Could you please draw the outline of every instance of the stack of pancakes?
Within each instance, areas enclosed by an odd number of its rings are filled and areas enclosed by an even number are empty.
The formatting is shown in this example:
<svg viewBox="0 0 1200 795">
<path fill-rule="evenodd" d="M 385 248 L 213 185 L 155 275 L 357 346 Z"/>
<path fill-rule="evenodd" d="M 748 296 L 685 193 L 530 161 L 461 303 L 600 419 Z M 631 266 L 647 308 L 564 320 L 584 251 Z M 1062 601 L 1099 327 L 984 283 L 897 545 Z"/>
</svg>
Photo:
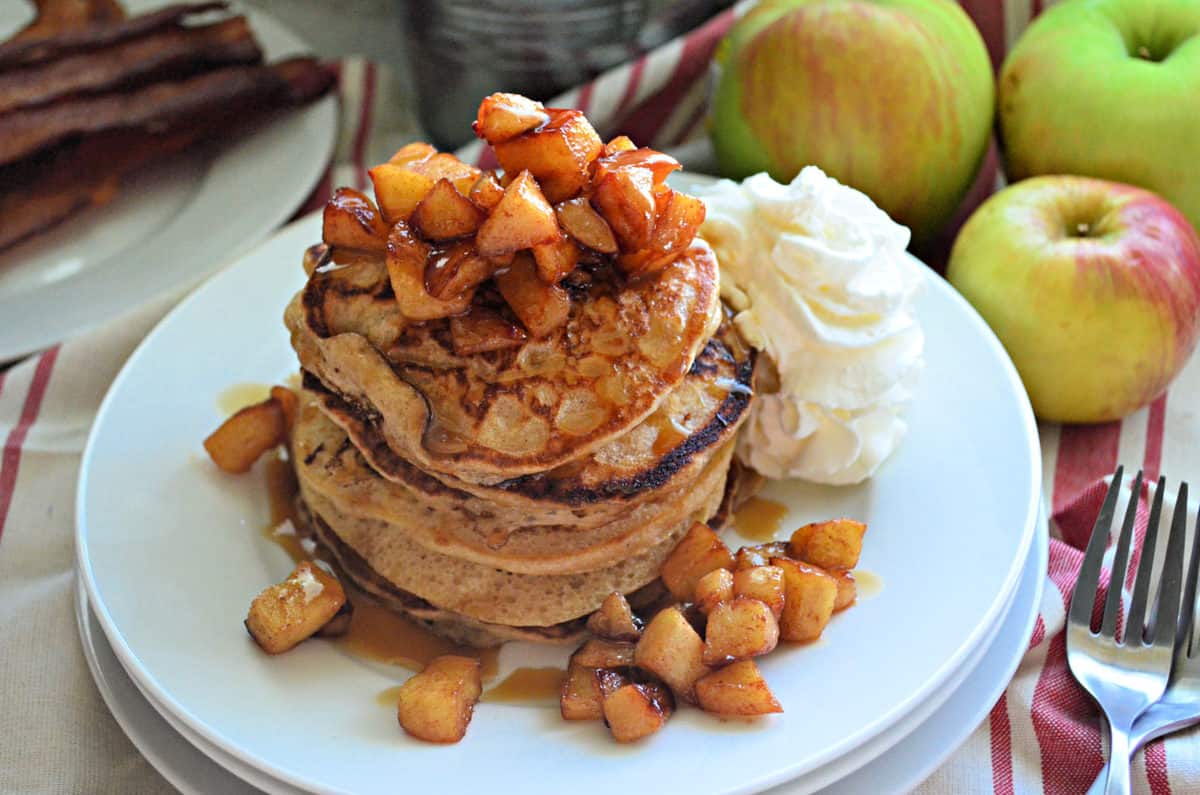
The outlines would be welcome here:
<svg viewBox="0 0 1200 795">
<path fill-rule="evenodd" d="M 727 320 L 719 299 L 717 262 L 711 250 L 700 240 L 659 273 L 633 283 L 600 268 L 573 283 L 570 318 L 558 331 L 508 348 L 464 355 L 455 352 L 447 319 L 406 324 L 391 291 L 384 256 L 313 246 L 304 257 L 309 280 L 286 309 L 285 320 L 303 372 L 303 401 L 289 441 L 307 530 L 331 553 L 347 578 L 370 596 L 460 642 L 487 646 L 509 639 L 567 641 L 581 634 L 586 619 L 612 591 L 649 599 L 662 562 L 691 524 L 722 515 L 736 431 L 751 400 L 754 358 Z"/>
</svg>

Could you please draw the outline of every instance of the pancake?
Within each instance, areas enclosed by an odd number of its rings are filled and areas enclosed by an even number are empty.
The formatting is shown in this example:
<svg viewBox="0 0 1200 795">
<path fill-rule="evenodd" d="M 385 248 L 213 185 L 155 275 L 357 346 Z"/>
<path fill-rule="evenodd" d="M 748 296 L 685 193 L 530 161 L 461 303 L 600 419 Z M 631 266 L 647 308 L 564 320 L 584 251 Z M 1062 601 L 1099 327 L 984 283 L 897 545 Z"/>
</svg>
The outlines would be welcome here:
<svg viewBox="0 0 1200 795">
<path fill-rule="evenodd" d="M 658 542 L 677 522 L 710 504 L 713 490 L 720 492 L 734 448 L 729 440 L 706 458 L 706 466 L 671 490 L 655 490 L 653 500 L 644 501 L 613 520 L 593 527 L 546 524 L 526 524 L 532 517 L 517 511 L 496 511 L 485 501 L 468 495 L 436 503 L 427 502 L 422 494 L 380 477 L 343 432 L 309 402 L 305 401 L 294 427 L 290 449 L 300 486 L 316 505 L 330 505 L 342 515 L 375 520 L 400 528 L 416 543 L 430 550 L 476 564 L 495 567 L 522 574 L 563 574 L 583 572 L 609 566 Z"/>
<path fill-rule="evenodd" d="M 315 376 L 332 392 L 373 415 L 388 446 L 400 457 L 424 470 L 474 483 L 491 484 L 549 470 L 591 453 L 644 421 L 685 377 L 721 319 L 717 263 L 710 247 L 697 240 L 687 252 L 661 271 L 641 281 L 627 282 L 610 268 L 598 268 L 587 275 L 591 284 L 574 290 L 568 323 L 544 338 L 527 340 L 512 348 L 459 357 L 451 345 L 448 319 L 407 325 L 399 315 L 382 258 L 355 254 L 333 259 L 327 248 L 315 247 L 306 256 L 312 276 L 284 313 L 302 368 Z"/>
<path fill-rule="evenodd" d="M 597 526 L 621 515 L 660 490 L 676 488 L 678 483 L 688 481 L 707 464 L 712 451 L 734 435 L 744 418 L 753 392 L 754 353 L 743 347 L 732 325 L 722 324 L 716 337 L 710 339 L 679 386 L 673 390 L 651 416 L 628 433 L 609 442 L 581 460 L 546 472 L 502 481 L 491 486 L 466 482 L 448 475 L 425 473 L 393 452 L 369 411 L 352 405 L 328 391 L 315 378 L 307 377 L 305 382 L 324 410 L 347 434 L 377 472 L 392 481 L 422 493 L 425 501 L 448 510 L 462 508 L 477 516 L 484 510 L 502 518 L 520 512 L 509 523 Z M 482 509 L 470 507 L 474 497 L 488 502 Z"/>
</svg>

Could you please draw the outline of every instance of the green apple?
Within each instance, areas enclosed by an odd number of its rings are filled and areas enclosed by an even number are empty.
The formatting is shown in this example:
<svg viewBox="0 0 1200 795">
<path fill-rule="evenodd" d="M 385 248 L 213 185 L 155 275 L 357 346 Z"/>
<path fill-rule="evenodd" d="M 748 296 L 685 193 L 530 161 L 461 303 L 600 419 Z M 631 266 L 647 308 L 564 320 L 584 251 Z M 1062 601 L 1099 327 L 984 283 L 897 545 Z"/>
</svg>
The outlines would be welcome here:
<svg viewBox="0 0 1200 795">
<path fill-rule="evenodd" d="M 988 199 L 963 226 L 951 252 L 946 278 L 973 304 L 1001 340 L 1016 366 L 1039 419 L 1064 422 L 1101 422 L 1120 418 L 1157 397 L 1186 362 L 1200 335 L 1200 240 L 1186 218 L 1167 201 L 1141 188 L 1086 177 L 1042 176 L 1016 183 Z"/>
<path fill-rule="evenodd" d="M 990 139 L 994 106 L 993 74 L 985 46 L 971 19 L 952 0 L 765 0 L 737 22 L 720 48 L 721 72 L 714 99 L 710 131 L 722 175 L 738 179 L 764 170 L 780 181 L 790 181 L 804 165 L 814 164 L 839 181 L 863 191 L 895 219 L 911 228 L 917 244 L 931 238 L 947 223 L 975 177 Z"/>
<path fill-rule="evenodd" d="M 1013 181 L 1040 174 L 1082 174 L 1137 185 L 1152 190 L 1171 202 L 1200 229 L 1200 3 L 1195 0 L 1072 0 L 1054 6 L 1038 18 L 1022 36 L 1004 63 L 999 83 L 999 117 L 1007 174 Z"/>
</svg>

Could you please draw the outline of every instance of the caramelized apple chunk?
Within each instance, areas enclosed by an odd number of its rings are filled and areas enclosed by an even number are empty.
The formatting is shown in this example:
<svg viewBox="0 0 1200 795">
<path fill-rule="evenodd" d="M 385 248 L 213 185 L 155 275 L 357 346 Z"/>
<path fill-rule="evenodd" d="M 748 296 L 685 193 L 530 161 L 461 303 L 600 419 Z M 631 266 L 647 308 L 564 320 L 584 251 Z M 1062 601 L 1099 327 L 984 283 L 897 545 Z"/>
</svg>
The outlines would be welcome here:
<svg viewBox="0 0 1200 795">
<path fill-rule="evenodd" d="M 408 319 L 417 321 L 448 317 L 465 313 L 469 309 L 474 293 L 472 289 L 446 299 L 436 298 L 427 291 L 425 280 L 426 266 L 431 250 L 429 245 L 417 237 L 406 223 L 401 221 L 394 225 L 388 238 L 387 245 L 386 267 L 400 312 Z"/>
<path fill-rule="evenodd" d="M 785 587 L 785 604 L 779 620 L 780 635 L 784 640 L 805 642 L 817 639 L 832 616 L 837 595 L 837 583 L 831 575 L 820 569 L 789 558 L 772 558 L 771 565 L 783 568 Z"/>
<path fill-rule="evenodd" d="M 637 147 L 629 137 L 625 135 L 618 135 L 605 144 L 603 151 L 603 156 L 610 156 L 620 152 L 635 150 Z"/>
<path fill-rule="evenodd" d="M 506 141 L 540 126 L 548 122 L 550 117 L 541 103 L 518 94 L 506 93 L 493 93 L 481 102 L 473 128 L 477 136 L 493 145 Z"/>
<path fill-rule="evenodd" d="M 627 668 L 634 665 L 634 643 L 626 641 L 617 641 L 598 638 L 592 638 L 585 642 L 571 657 L 571 662 L 583 666 L 593 668 Z"/>
<path fill-rule="evenodd" d="M 696 522 L 689 530 L 660 567 L 660 576 L 664 584 L 674 597 L 681 602 L 690 602 L 694 600 L 696 583 L 706 574 L 716 569 L 732 569 L 733 560 L 729 549 L 715 532 L 705 524 Z"/>
<path fill-rule="evenodd" d="M 833 609 L 834 614 L 854 605 L 857 600 L 857 584 L 852 572 L 844 570 L 832 570 L 828 572 L 836 581 L 837 589 Z"/>
<path fill-rule="evenodd" d="M 733 661 L 764 655 L 775 649 L 779 639 L 779 627 L 775 616 L 767 605 L 759 600 L 746 597 L 739 597 L 719 604 L 709 613 L 706 629 L 703 662 L 707 665 L 715 667 Z"/>
<path fill-rule="evenodd" d="M 604 218 L 613 231 L 623 250 L 633 252 L 646 248 L 652 236 L 657 210 L 653 187 L 653 173 L 648 169 L 637 167 L 628 167 L 610 171 L 596 181 L 591 201 L 593 205 Z"/>
<path fill-rule="evenodd" d="M 493 144 L 497 160 L 506 172 L 515 174 L 527 169 L 537 179 L 547 199 L 552 202 L 558 202 L 578 196 L 589 182 L 591 163 L 603 152 L 603 143 L 584 115 L 578 110 L 546 109 L 549 116 L 547 122 L 516 137 Z"/>
<path fill-rule="evenodd" d="M 455 353 L 461 356 L 465 356 L 517 347 L 527 339 L 526 332 L 509 321 L 493 310 L 476 305 L 466 315 L 451 317 L 450 322 L 450 337 Z"/>
<path fill-rule="evenodd" d="M 563 681 L 560 692 L 560 712 L 564 720 L 597 720 L 603 717 L 602 696 L 596 670 L 573 662 L 568 665 L 567 675 Z"/>
<path fill-rule="evenodd" d="M 254 641 L 268 654 L 279 654 L 289 650 L 317 632 L 335 616 L 346 602 L 345 591 L 336 579 L 309 561 L 301 561 L 282 583 L 268 587 L 253 600 L 244 624 Z"/>
<path fill-rule="evenodd" d="M 376 205 L 364 193 L 344 187 L 338 189 L 324 207 L 322 236 L 325 243 L 332 246 L 371 251 L 383 252 L 386 246 L 388 226 Z"/>
<path fill-rule="evenodd" d="M 468 197 L 476 206 L 485 211 L 491 211 L 498 204 L 504 193 L 504 188 L 493 174 L 489 172 L 481 175 L 469 192 Z"/>
<path fill-rule="evenodd" d="M 473 658 L 451 655 L 446 655 L 434 659 L 419 673 L 410 678 L 400 687 L 397 711 L 398 720 L 405 732 L 418 739 L 434 743 L 455 743 L 462 739 L 473 715 L 473 711 L 482 691 L 482 680 L 479 661 Z"/>
<path fill-rule="evenodd" d="M 778 566 L 762 565 L 735 571 L 733 575 L 733 589 L 735 596 L 757 599 L 767 605 L 777 620 L 781 616 L 785 601 L 784 570 Z"/>
<path fill-rule="evenodd" d="M 489 258 L 509 254 L 538 245 L 558 241 L 561 235 L 554 212 L 533 176 L 527 171 L 523 171 L 509 184 L 500 200 L 480 228 L 476 236 L 476 247 L 481 255 Z"/>
<path fill-rule="evenodd" d="M 437 149 L 426 142 L 412 142 L 401 147 L 387 162 L 393 165 L 402 166 L 428 159 L 437 153 Z"/>
<path fill-rule="evenodd" d="M 694 686 L 697 680 L 709 673 L 710 669 L 703 662 L 704 641 L 680 611 L 674 607 L 659 611 L 646 627 L 635 648 L 635 661 L 638 666 L 663 680 L 680 699 L 691 703 L 695 702 Z"/>
<path fill-rule="evenodd" d="M 630 606 L 623 594 L 615 591 L 604 600 L 601 606 L 588 620 L 587 627 L 594 635 L 612 640 L 627 641 L 636 641 L 641 635 L 641 623 L 634 615 Z"/>
<path fill-rule="evenodd" d="M 862 540 L 867 528 L 863 522 L 842 518 L 808 524 L 796 530 L 791 537 L 790 544 L 791 557 L 801 560 L 826 569 L 853 569 L 858 563 L 862 546 Z"/>
<path fill-rule="evenodd" d="M 645 147 L 630 149 L 623 148 L 627 145 L 623 142 L 620 148 L 610 153 L 606 151 L 603 157 L 596 160 L 593 169 L 595 178 L 598 180 L 611 171 L 632 167 L 647 168 L 652 174 L 654 184 L 659 185 L 665 182 L 669 174 L 682 168 L 681 164 L 674 158 L 662 152 Z M 632 146 L 632 142 L 623 136 L 628 145 Z"/>
<path fill-rule="evenodd" d="M 444 241 L 462 237 L 472 234 L 477 230 L 483 218 L 483 214 L 471 201 L 460 193 L 448 179 L 440 178 L 419 203 L 413 214 L 413 220 L 416 227 L 427 240 Z"/>
<path fill-rule="evenodd" d="M 555 242 L 533 246 L 532 251 L 537 267 L 538 276 L 547 284 L 556 285 L 566 276 L 576 269 L 579 259 L 579 251 L 575 243 L 565 237 Z"/>
<path fill-rule="evenodd" d="M 538 276 L 533 258 L 527 252 L 521 252 L 515 256 L 511 267 L 497 273 L 495 277 L 496 285 L 504 299 L 525 328 L 535 338 L 544 337 L 565 324 L 570 314 L 570 300 L 567 292 L 558 286 L 545 284 Z"/>
<path fill-rule="evenodd" d="M 478 255 L 470 241 L 461 241 L 444 248 L 431 248 L 426 260 L 424 276 L 426 289 L 435 298 L 441 300 L 451 300 L 469 291 L 473 291 L 477 286 L 487 280 L 494 273 L 496 266 Z"/>
<path fill-rule="evenodd" d="M 640 684 L 629 683 L 619 688 L 604 698 L 602 704 L 604 720 L 615 740 L 621 743 L 634 742 L 655 733 L 665 725 L 670 713 L 670 708 L 652 694 L 651 690 Z"/>
<path fill-rule="evenodd" d="M 743 716 L 753 716 L 783 712 L 782 707 L 772 693 L 753 660 L 744 660 L 724 667 L 697 681 L 695 688 L 699 706 L 706 711 L 720 715 Z"/>
<path fill-rule="evenodd" d="M 248 471 L 262 454 L 284 442 L 289 425 L 288 408 L 278 396 L 273 395 L 268 400 L 243 408 L 231 416 L 203 441 L 203 445 L 212 460 L 222 471 L 232 474 L 242 474 Z"/>
<path fill-rule="evenodd" d="M 675 191 L 667 191 L 660 194 L 653 234 L 644 250 L 618 257 L 618 265 L 627 273 L 641 275 L 656 273 L 685 252 L 693 241 L 705 217 L 706 207 L 700 199 Z"/>
<path fill-rule="evenodd" d="M 475 166 L 463 162 L 451 153 L 437 153 L 429 157 L 414 161 L 408 164 L 406 168 L 413 172 L 428 177 L 433 184 L 440 179 L 447 179 L 464 195 L 469 192 L 482 174 L 482 170 Z"/>
<path fill-rule="evenodd" d="M 738 551 L 735 557 L 734 569 L 740 570 L 769 565 L 772 557 L 788 557 L 790 554 L 787 542 L 769 542 L 764 544 L 743 546 Z"/>
<path fill-rule="evenodd" d="M 581 245 L 601 253 L 614 254 L 618 252 L 618 244 L 608 223 L 599 215 L 586 198 L 576 198 L 556 205 L 555 210 L 561 229 Z"/>
<path fill-rule="evenodd" d="M 700 611 L 708 615 L 721 603 L 733 599 L 733 573 L 724 567 L 709 572 L 701 577 L 696 583 L 694 591 L 694 602 Z"/>
<path fill-rule="evenodd" d="M 435 180 L 428 176 L 411 170 L 405 166 L 390 163 L 376 166 L 367 172 L 372 182 L 376 198 L 385 218 L 389 224 L 409 220 L 416 208 L 434 186 Z"/>
</svg>

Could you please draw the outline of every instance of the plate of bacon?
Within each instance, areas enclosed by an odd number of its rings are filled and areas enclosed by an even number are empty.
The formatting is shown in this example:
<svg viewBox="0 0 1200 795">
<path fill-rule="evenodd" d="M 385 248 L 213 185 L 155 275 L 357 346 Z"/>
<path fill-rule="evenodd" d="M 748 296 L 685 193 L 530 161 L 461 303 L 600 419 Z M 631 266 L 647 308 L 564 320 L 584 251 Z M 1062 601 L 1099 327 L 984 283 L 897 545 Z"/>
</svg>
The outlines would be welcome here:
<svg viewBox="0 0 1200 795">
<path fill-rule="evenodd" d="M 273 18 L 219 1 L 167 5 L 151 0 L 34 0 L 0 5 L 0 219 L 0 362 L 16 358 L 97 326 L 158 297 L 181 293 L 271 232 L 301 206 L 326 169 L 336 137 L 335 72 L 311 56 L 301 40 Z"/>
</svg>

